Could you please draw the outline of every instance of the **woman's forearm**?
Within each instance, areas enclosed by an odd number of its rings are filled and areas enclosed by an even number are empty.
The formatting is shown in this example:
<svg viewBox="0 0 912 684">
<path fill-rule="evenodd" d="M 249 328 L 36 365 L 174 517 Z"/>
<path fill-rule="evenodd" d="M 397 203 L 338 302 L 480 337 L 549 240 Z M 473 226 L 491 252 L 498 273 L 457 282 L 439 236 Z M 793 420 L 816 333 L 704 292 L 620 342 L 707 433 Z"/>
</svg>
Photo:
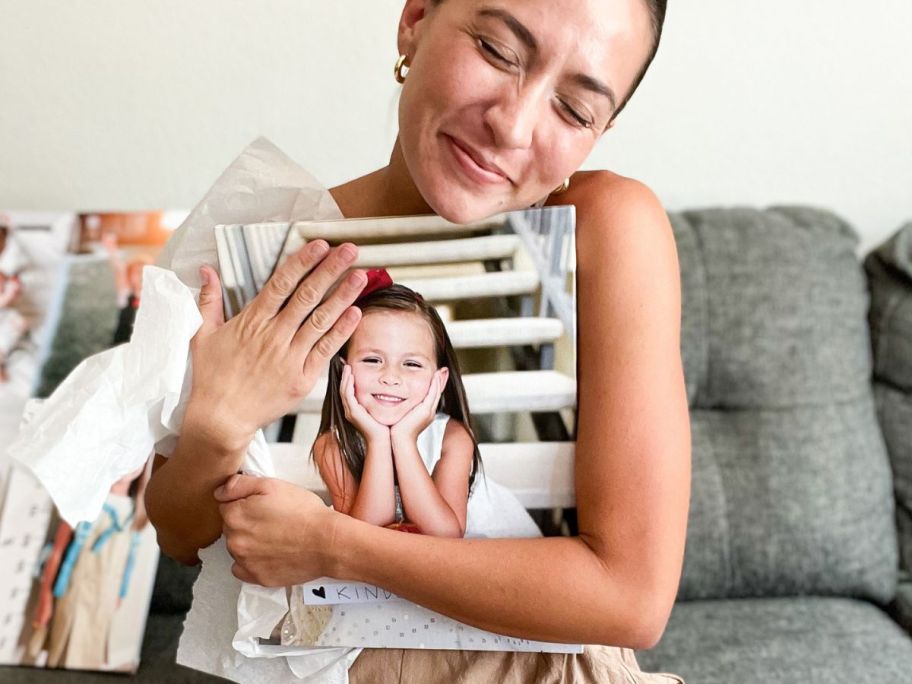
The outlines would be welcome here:
<svg viewBox="0 0 912 684">
<path fill-rule="evenodd" d="M 403 534 L 375 527 L 348 518 L 336 520 L 334 544 L 336 563 L 331 575 L 340 579 L 361 581 L 381 586 L 407 599 L 468 624 L 497 633 L 523 638 L 569 643 L 604 644 L 634 648 L 651 648 L 659 637 L 657 623 L 648 613 L 648 589 L 641 579 L 612 572 L 580 538 L 559 537 L 524 539 L 452 539 Z"/>
<path fill-rule="evenodd" d="M 379 444 L 374 441 L 368 441 L 364 466 L 360 482 L 351 507 L 347 513 L 353 517 L 375 525 L 387 525 L 395 520 L 394 472 L 391 449 L 387 440 L 387 444 Z"/>
<path fill-rule="evenodd" d="M 155 469 L 145 494 L 145 505 L 150 521 L 156 529 L 159 545 L 163 552 L 182 563 L 191 564 L 198 562 L 198 551 L 218 539 L 222 532 L 222 521 L 213 491 L 241 468 L 247 447 L 238 443 L 233 446 L 226 445 L 206 436 L 204 430 L 198 429 L 189 408 L 183 431 L 177 442 L 174 453 Z"/>
<path fill-rule="evenodd" d="M 398 441 L 394 439 L 392 445 L 395 465 L 405 517 L 419 528 L 423 534 L 447 537 L 462 537 L 464 532 L 456 515 L 440 494 L 420 455 L 414 440 Z"/>
</svg>

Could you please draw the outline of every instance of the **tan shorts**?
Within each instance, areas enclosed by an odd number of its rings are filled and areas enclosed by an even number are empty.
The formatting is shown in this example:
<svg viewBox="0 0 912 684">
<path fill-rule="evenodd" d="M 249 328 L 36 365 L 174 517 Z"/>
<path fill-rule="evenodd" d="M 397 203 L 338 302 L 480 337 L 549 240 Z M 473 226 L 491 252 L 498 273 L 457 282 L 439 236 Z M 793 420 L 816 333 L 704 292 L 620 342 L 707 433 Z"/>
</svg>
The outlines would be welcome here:
<svg viewBox="0 0 912 684">
<path fill-rule="evenodd" d="M 500 684 L 566 684 L 685 684 L 683 679 L 673 674 L 641 672 L 632 649 L 606 646 L 586 646 L 583 654 L 551 654 L 518 652 L 394 649 L 364 649 L 349 671 L 350 684 L 429 684 L 436 683 L 472 684 L 490 682 Z"/>
</svg>

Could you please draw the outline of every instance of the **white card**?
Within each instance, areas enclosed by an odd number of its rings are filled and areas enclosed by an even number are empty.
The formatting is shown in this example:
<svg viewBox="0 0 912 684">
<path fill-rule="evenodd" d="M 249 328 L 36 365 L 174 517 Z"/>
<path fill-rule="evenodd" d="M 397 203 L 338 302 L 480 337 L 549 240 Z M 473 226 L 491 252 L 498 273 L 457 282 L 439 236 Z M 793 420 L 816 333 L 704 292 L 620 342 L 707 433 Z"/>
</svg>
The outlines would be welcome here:
<svg viewBox="0 0 912 684">
<path fill-rule="evenodd" d="M 378 603 L 401 600 L 399 596 L 378 586 L 359 582 L 343 582 L 330 578 L 322 578 L 301 585 L 304 604 L 315 606 L 366 603 Z"/>
</svg>

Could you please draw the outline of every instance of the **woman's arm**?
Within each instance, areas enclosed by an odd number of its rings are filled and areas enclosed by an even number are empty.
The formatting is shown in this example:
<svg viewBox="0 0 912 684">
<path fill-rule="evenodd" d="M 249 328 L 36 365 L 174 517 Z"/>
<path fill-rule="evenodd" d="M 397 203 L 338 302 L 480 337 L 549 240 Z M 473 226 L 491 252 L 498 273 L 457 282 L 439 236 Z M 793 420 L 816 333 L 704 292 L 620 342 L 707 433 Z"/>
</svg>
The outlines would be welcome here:
<svg viewBox="0 0 912 684">
<path fill-rule="evenodd" d="M 222 534 L 222 521 L 212 492 L 241 468 L 249 441 L 243 439 L 233 445 L 225 443 L 215 435 L 207 434 L 206 423 L 198 414 L 199 406 L 190 405 L 184 418 L 183 433 L 178 439 L 174 452 L 168 459 L 156 453 L 153 465 L 153 474 L 146 488 L 145 503 L 148 516 L 156 530 L 158 543 L 164 553 L 181 563 L 192 565 L 199 562 L 198 551 L 214 542 Z"/>
<path fill-rule="evenodd" d="M 228 322 L 224 321 L 219 279 L 214 270 L 205 266 L 199 306 L 204 323 L 191 342 L 192 386 L 180 437 L 170 460 L 158 457 L 146 494 L 147 511 L 164 551 L 181 562 L 196 563 L 198 551 L 218 538 L 223 527 L 212 491 L 241 467 L 245 452 L 257 429 L 293 409 L 311 389 L 323 369 L 360 322 L 360 310 L 350 306 L 367 281 L 363 272 L 357 270 L 347 276 L 324 302 L 323 297 L 338 282 L 357 257 L 357 248 L 347 244 L 331 250 L 325 241 L 313 241 L 287 259 L 277 270 L 251 304 Z"/>
<path fill-rule="evenodd" d="M 679 585 L 685 540 L 690 486 L 690 429 L 680 349 L 680 277 L 673 234 L 662 206 L 648 189 L 633 181 L 603 172 L 575 175 L 571 190 L 560 197 L 578 207 L 579 377 L 579 422 L 575 465 L 579 538 L 460 540 L 401 534 L 371 526 L 343 516 L 302 516 L 294 532 L 266 523 L 303 497 L 301 492 L 272 483 L 276 497 L 250 497 L 222 507 L 231 518 L 228 543 L 234 543 L 236 576 L 264 584 L 302 582 L 310 571 L 378 584 L 406 598 L 470 624 L 501 633 L 539 639 L 650 648 L 661 638 Z M 232 480 L 220 497 L 223 503 L 246 495 L 242 489 L 268 486 L 245 478 Z"/>
</svg>

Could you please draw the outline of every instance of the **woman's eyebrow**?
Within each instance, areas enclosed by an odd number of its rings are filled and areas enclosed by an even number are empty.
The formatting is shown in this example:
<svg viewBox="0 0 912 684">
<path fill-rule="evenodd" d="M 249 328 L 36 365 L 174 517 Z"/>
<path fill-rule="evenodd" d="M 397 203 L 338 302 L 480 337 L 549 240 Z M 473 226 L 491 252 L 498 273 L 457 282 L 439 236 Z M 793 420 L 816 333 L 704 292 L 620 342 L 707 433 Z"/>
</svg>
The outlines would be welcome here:
<svg viewBox="0 0 912 684">
<path fill-rule="evenodd" d="M 533 52 L 538 52 L 538 42 L 533 33 L 513 15 L 503 9 L 494 7 L 483 7 L 478 11 L 478 16 L 500 19 L 513 32 L 515 36 Z M 607 97 L 610 103 L 612 113 L 617 109 L 617 99 L 615 93 L 609 85 L 587 74 L 580 73 L 573 75 L 573 80 L 580 86 L 597 94 Z"/>
<path fill-rule="evenodd" d="M 613 90 L 606 84 L 586 74 L 579 73 L 574 75 L 573 80 L 580 86 L 598 94 L 605 96 L 609 100 L 612 113 L 617 109 L 617 101 Z"/>
<path fill-rule="evenodd" d="M 532 51 L 538 51 L 538 43 L 536 39 L 529 29 L 522 24 L 516 17 L 503 9 L 490 7 L 484 7 L 478 11 L 479 16 L 495 18 L 502 20 L 515 35 L 522 42 Z"/>
</svg>

